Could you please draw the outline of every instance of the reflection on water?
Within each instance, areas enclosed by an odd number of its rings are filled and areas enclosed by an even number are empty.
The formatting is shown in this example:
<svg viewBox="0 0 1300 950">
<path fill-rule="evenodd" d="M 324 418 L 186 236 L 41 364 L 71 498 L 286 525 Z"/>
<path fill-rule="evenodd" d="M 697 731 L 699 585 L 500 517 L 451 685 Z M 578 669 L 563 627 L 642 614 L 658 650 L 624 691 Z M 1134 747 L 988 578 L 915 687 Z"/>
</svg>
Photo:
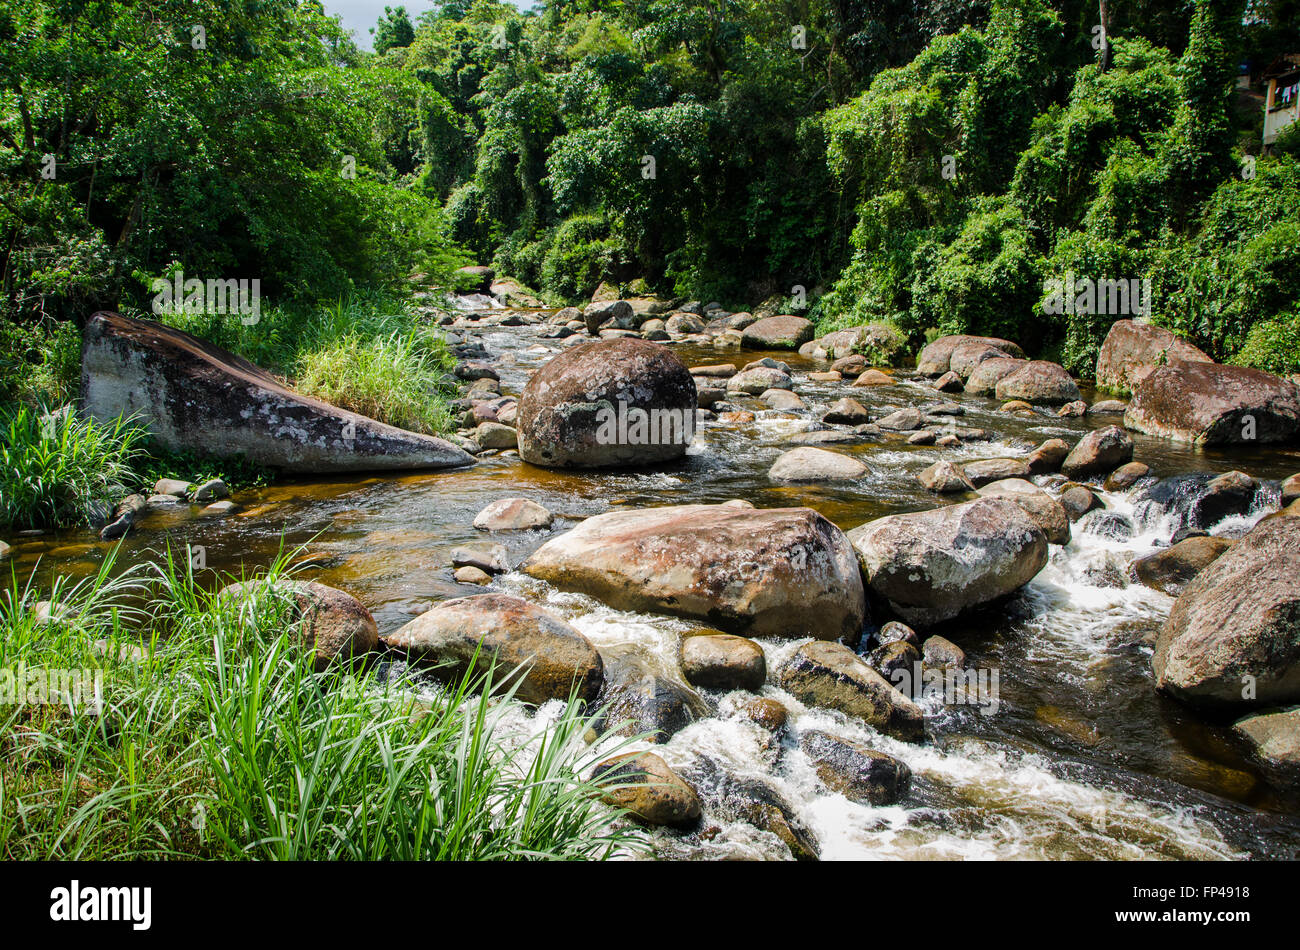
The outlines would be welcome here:
<svg viewBox="0 0 1300 950">
<path fill-rule="evenodd" d="M 1300 819 L 1237 751 L 1224 724 L 1208 724 L 1151 689 L 1150 642 L 1173 601 L 1127 580 L 1130 563 L 1168 540 L 1170 527 L 1123 495 L 1103 494 L 1109 509 L 1133 519 L 1134 536 L 1117 540 L 1089 521 L 1076 525 L 1071 545 L 1054 549 L 1049 565 L 1013 603 L 941 630 L 966 650 L 971 666 L 998 669 L 1002 703 L 993 717 L 967 707 L 931 707 L 932 742 L 922 746 L 899 743 L 837 713 L 808 708 L 772 685 L 764 690 L 792 710 L 790 736 L 774 750 L 757 725 L 728 715 L 736 697 L 711 695 L 719 714 L 685 728 L 659 750 L 669 764 L 686 770 L 702 757 L 737 776 L 764 780 L 785 798 L 820 841 L 824 857 L 950 858 L 973 857 L 1223 858 L 1300 856 Z M 556 472 L 528 466 L 512 455 L 491 456 L 470 470 L 415 475 L 288 482 L 238 495 L 236 515 L 198 518 L 188 506 L 150 513 L 124 543 L 123 565 L 149 555 L 166 543 L 202 545 L 210 568 L 226 572 L 265 564 L 281 545 L 305 545 L 314 556 L 311 577 L 354 593 L 372 609 L 382 632 L 393 630 L 437 600 L 480 591 L 452 580 L 449 549 L 484 536 L 470 526 L 477 511 L 496 498 L 525 495 L 558 515 L 553 529 L 497 536 L 515 564 L 548 538 L 610 507 L 749 500 L 760 507 L 810 505 L 846 530 L 882 515 L 945 503 L 921 489 L 914 475 L 939 458 L 972 459 L 1021 454 L 1051 436 L 1071 440 L 1114 417 L 1069 418 L 1004 416 L 991 399 L 939 395 L 918 381 L 849 390 L 847 383 L 811 383 L 802 374 L 824 365 L 789 354 L 767 354 L 790 363 L 807 410 L 779 413 L 746 396 L 731 400 L 757 414 L 753 423 L 731 427 L 705 421 L 684 461 L 652 471 Z M 955 402 L 964 409 L 956 424 L 990 430 L 991 440 L 948 449 L 909 446 L 901 439 L 832 448 L 862 457 L 872 470 L 859 482 L 831 487 L 773 485 L 765 475 L 790 435 L 810 428 L 821 410 L 849 394 L 880 415 L 895 408 Z M 637 654 L 653 671 L 676 678 L 676 655 L 683 621 L 621 612 L 512 573 L 496 579 L 495 586 L 544 602 L 606 652 Z M 909 764 L 915 776 L 913 793 L 899 806 L 869 808 L 825 792 L 797 744 L 805 729 L 823 729 L 894 754 Z M 1300 452 L 1265 449 L 1218 454 L 1136 435 L 1137 457 L 1159 473 L 1241 471 L 1273 480 L 1300 470 Z M 86 531 L 15 538 L 15 572 L 90 574 L 110 548 Z M 659 838 L 660 854 L 689 857 L 781 857 L 785 847 L 765 831 L 718 819 L 707 835 Z M 478 336 L 498 361 L 503 393 L 518 394 L 531 371 L 558 350 L 529 327 L 490 328 Z M 748 361 L 762 354 L 683 344 L 675 348 L 687 365 Z M 798 644 L 766 641 L 770 669 Z M 1260 511 L 1217 530 L 1240 528 L 1264 514 Z"/>
</svg>

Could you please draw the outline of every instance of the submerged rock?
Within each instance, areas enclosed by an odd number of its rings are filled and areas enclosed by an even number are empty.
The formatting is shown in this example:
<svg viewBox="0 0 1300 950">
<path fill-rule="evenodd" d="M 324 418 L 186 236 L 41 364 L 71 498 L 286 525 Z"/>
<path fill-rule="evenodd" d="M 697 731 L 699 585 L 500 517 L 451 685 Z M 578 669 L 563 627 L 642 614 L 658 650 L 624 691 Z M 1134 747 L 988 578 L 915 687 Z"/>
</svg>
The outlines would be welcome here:
<svg viewBox="0 0 1300 950">
<path fill-rule="evenodd" d="M 911 781 L 911 771 L 905 763 L 887 754 L 822 731 L 810 730 L 800 735 L 800 747 L 812 762 L 819 777 L 827 787 L 842 794 L 851 801 L 879 806 L 894 804 L 907 795 Z"/>
<path fill-rule="evenodd" d="M 815 837 L 780 793 L 766 782 L 753 778 L 740 776 L 726 771 L 710 757 L 700 756 L 682 776 L 692 784 L 707 806 L 710 813 L 726 820 L 743 822 L 773 835 L 786 846 L 795 860 L 818 860 L 819 847 Z"/>
<path fill-rule="evenodd" d="M 869 471 L 868 466 L 859 459 L 811 446 L 802 446 L 783 453 L 772 466 L 768 474 L 773 481 L 789 483 L 808 482 L 851 481 L 860 478 Z"/>
<path fill-rule="evenodd" d="M 498 500 L 489 504 L 476 515 L 473 524 L 475 528 L 492 531 L 508 531 L 538 529 L 550 527 L 554 520 L 552 513 L 540 504 L 524 498 L 508 498 Z"/>
<path fill-rule="evenodd" d="M 924 735 L 924 715 L 921 708 L 887 681 L 884 677 L 843 644 L 813 641 L 798 648 L 779 671 L 780 686 L 806 705 L 834 709 L 859 718 L 881 731 L 907 741 L 919 741 Z"/>
<path fill-rule="evenodd" d="M 724 505 L 691 505 L 611 512 L 589 518 L 574 529 L 547 542 L 522 565 L 523 570 L 562 589 L 584 592 L 620 609 L 653 611 L 699 619 L 726 631 L 751 636 L 808 636 L 857 642 L 865 617 L 865 599 L 852 547 L 840 529 L 810 508 L 748 509 Z"/>
<path fill-rule="evenodd" d="M 628 737 L 647 734 L 650 742 L 664 743 L 679 731 L 699 719 L 707 717 L 712 712 L 704 698 L 687 686 L 654 672 L 633 656 L 613 656 L 605 659 L 605 686 L 598 703 L 600 714 L 594 726 L 599 730 L 609 730 Z"/>
<path fill-rule="evenodd" d="M 847 536 L 857 550 L 869 591 L 888 602 L 891 609 L 909 623 L 928 625 L 954 618 L 965 611 L 1013 593 L 1031 580 L 1048 561 L 1048 541 L 1042 529 L 1020 506 L 1006 498 L 984 498 L 947 507 L 880 518 L 850 531 Z"/>
<path fill-rule="evenodd" d="M 389 648 L 406 654 L 412 662 L 433 667 L 438 674 L 449 678 L 461 676 L 472 662 L 479 673 L 485 673 L 494 666 L 497 682 L 519 671 L 509 682 L 519 684 L 515 695 L 522 701 L 539 704 L 551 699 L 567 701 L 572 690 L 581 700 L 594 700 L 604 681 L 604 665 L 598 652 L 580 632 L 540 608 L 517 597 L 490 592 L 441 602 L 382 640 Z"/>
<path fill-rule="evenodd" d="M 1300 774 L 1300 706 L 1288 710 L 1272 711 L 1248 716 L 1236 721 L 1234 731 L 1249 744 L 1253 756 L 1267 767 L 1288 772 L 1295 776 Z"/>
<path fill-rule="evenodd" d="M 137 320 L 101 310 L 88 320 L 82 338 L 82 412 L 102 422 L 136 414 L 157 442 L 171 451 L 223 458 L 238 457 L 287 472 L 308 473 L 445 468 L 474 464 L 471 455 L 441 439 L 402 430 L 294 392 L 254 364 L 189 334 L 149 320 Z"/>
</svg>

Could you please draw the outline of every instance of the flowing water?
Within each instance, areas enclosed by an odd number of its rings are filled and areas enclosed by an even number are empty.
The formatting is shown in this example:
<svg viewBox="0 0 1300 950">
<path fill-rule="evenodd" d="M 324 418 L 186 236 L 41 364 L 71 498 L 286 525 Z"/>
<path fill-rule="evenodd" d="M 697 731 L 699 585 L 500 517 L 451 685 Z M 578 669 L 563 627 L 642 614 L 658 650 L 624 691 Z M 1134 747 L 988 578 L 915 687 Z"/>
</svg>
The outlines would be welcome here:
<svg viewBox="0 0 1300 950">
<path fill-rule="evenodd" d="M 1075 525 L 1071 544 L 1053 548 L 1049 564 L 1011 604 L 940 630 L 966 650 L 969 666 L 998 673 L 997 711 L 927 702 L 928 742 L 899 743 L 842 714 L 807 707 L 772 685 L 763 690 L 791 710 L 788 738 L 775 749 L 759 727 L 731 713 L 742 694 L 705 693 L 718 713 L 689 725 L 656 750 L 672 767 L 688 771 L 705 759 L 735 776 L 761 780 L 778 791 L 817 838 L 824 858 L 1300 858 L 1300 807 L 1246 761 L 1226 722 L 1210 722 L 1153 691 L 1150 641 L 1173 600 L 1127 579 L 1131 561 L 1166 544 L 1175 527 L 1167 513 L 1123 494 L 1100 493 L 1110 510 L 1129 517 L 1134 530 L 1113 531 L 1113 519 L 1090 517 Z M 826 365 L 794 356 L 677 343 L 674 349 L 687 365 L 749 361 L 768 354 L 789 363 L 808 410 L 780 413 L 744 397 L 731 400 L 757 413 L 751 424 L 702 423 L 685 461 L 653 470 L 580 473 L 536 469 L 510 454 L 487 457 L 472 469 L 393 477 L 342 477 L 282 483 L 237 495 L 238 513 L 221 518 L 199 517 L 187 506 L 151 512 L 124 542 L 123 563 L 150 556 L 166 541 L 204 546 L 208 567 L 223 571 L 264 566 L 283 544 L 305 544 L 314 557 L 310 578 L 350 591 L 372 609 L 382 633 L 391 632 L 438 600 L 482 591 L 453 581 L 449 549 L 484 537 L 471 526 L 475 514 L 493 499 L 524 495 L 558 515 L 553 529 L 497 536 L 515 562 L 580 519 L 616 507 L 748 500 L 760 507 L 810 505 L 846 530 L 880 516 L 946 503 L 920 488 L 915 473 L 937 460 L 1015 456 L 1054 435 L 1070 440 L 1115 418 L 1010 417 L 987 398 L 942 395 L 901 373 L 898 386 L 850 390 L 845 383 L 814 384 L 803 375 Z M 898 441 L 832 448 L 863 457 L 872 472 L 858 482 L 830 487 L 772 485 L 765 474 L 790 434 L 808 428 L 828 404 L 850 393 L 879 415 L 894 408 L 956 402 L 965 410 L 958 424 L 987 428 L 995 439 L 949 449 L 910 446 Z M 677 648 L 688 623 L 666 617 L 625 613 L 512 572 L 495 580 L 495 587 L 538 601 L 574 625 L 606 655 L 635 654 L 653 670 L 677 680 Z M 799 732 L 815 728 L 866 743 L 906 761 L 914 774 L 912 793 L 895 807 L 857 805 L 821 786 L 797 742 Z M 1240 469 L 1260 479 L 1280 479 L 1300 469 L 1300 452 L 1272 449 L 1219 454 L 1137 436 L 1137 457 L 1160 475 Z M 773 835 L 707 812 L 703 831 L 686 836 L 656 832 L 656 854 L 676 858 L 782 858 L 789 852 Z M 83 575 L 94 571 L 110 547 L 85 531 L 14 538 L 15 571 Z M 529 326 L 456 329 L 486 346 L 500 372 L 502 393 L 518 394 L 532 371 L 561 348 Z M 1212 533 L 1238 534 L 1270 509 L 1267 497 L 1256 512 L 1217 524 Z M 802 641 L 762 641 L 772 670 Z M 549 704 L 535 713 L 538 729 L 555 711 Z"/>
</svg>

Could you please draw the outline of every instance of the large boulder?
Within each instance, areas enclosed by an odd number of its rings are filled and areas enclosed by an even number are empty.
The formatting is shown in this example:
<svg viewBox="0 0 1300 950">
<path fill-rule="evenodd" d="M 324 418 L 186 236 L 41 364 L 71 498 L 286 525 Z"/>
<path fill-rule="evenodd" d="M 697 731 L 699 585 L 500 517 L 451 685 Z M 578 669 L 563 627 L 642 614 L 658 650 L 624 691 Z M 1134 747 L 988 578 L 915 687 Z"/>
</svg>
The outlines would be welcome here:
<svg viewBox="0 0 1300 950">
<path fill-rule="evenodd" d="M 101 310 L 90 317 L 83 332 L 81 396 L 83 413 L 101 422 L 134 414 L 160 445 L 174 452 L 226 458 L 238 457 L 287 472 L 312 473 L 443 468 L 473 464 L 473 457 L 443 439 L 405 431 L 292 391 L 266 371 L 239 357 L 189 334 L 150 320 L 137 320 Z"/>
<path fill-rule="evenodd" d="M 603 328 L 627 330 L 635 329 L 637 325 L 636 315 L 631 305 L 623 299 L 590 303 L 583 311 L 583 320 L 589 333 L 594 336 Z"/>
<path fill-rule="evenodd" d="M 921 740 L 924 732 L 924 713 L 920 707 L 891 684 L 878 672 L 843 644 L 812 641 L 798 648 L 780 669 L 779 685 L 805 705 L 834 709 L 859 718 L 883 732 L 908 741 Z"/>
<path fill-rule="evenodd" d="M 1014 359 L 1010 354 L 998 347 L 983 342 L 975 341 L 960 344 L 953 349 L 950 358 L 950 371 L 963 381 L 969 378 L 973 372 L 982 362 L 995 358 Z"/>
<path fill-rule="evenodd" d="M 1119 320 L 1113 323 L 1101 347 L 1096 364 L 1096 382 L 1098 387 L 1115 393 L 1126 394 L 1133 392 L 1142 381 L 1159 367 L 1178 362 L 1213 363 L 1212 359 L 1201 350 L 1163 328 L 1130 320 Z"/>
<path fill-rule="evenodd" d="M 998 382 L 1026 365 L 1027 360 L 1010 357 L 1000 357 L 996 356 L 981 361 L 974 367 L 966 381 L 964 390 L 968 395 L 994 396 Z"/>
<path fill-rule="evenodd" d="M 530 378 L 519 401 L 516 421 L 520 456 L 530 463 L 550 467 L 596 468 L 659 463 L 682 457 L 693 438 L 697 400 L 696 386 L 686 366 L 665 346 L 636 338 L 592 341 L 573 347 L 553 358 Z"/>
<path fill-rule="evenodd" d="M 1004 339 L 960 334 L 940 337 L 923 348 L 917 358 L 917 372 L 923 376 L 938 377 L 951 370 L 951 359 L 954 351 L 958 346 L 969 343 L 979 343 L 999 349 L 1013 357 L 1024 358 L 1025 354 L 1017 344 Z"/>
<path fill-rule="evenodd" d="M 494 666 L 498 680 L 521 669 L 523 677 L 510 679 L 519 684 L 515 695 L 522 701 L 539 704 L 552 699 L 567 700 L 573 691 L 583 701 L 595 700 L 604 682 L 604 666 L 600 654 L 579 631 L 533 604 L 511 595 L 488 593 L 443 601 L 382 640 L 388 648 L 404 653 L 412 662 L 433 667 L 436 672 L 449 677 L 461 676 L 473 661 L 476 671 L 482 674 Z"/>
<path fill-rule="evenodd" d="M 1047 361 L 1035 360 L 1026 363 L 999 380 L 993 389 L 998 400 L 1020 400 L 1033 404 L 1057 404 L 1074 402 L 1082 398 L 1077 384 L 1061 365 Z"/>
<path fill-rule="evenodd" d="M 1196 575 L 1177 600 L 1158 637 L 1152 664 L 1158 688 L 1188 703 L 1210 706 L 1237 706 L 1300 701 L 1300 519 L 1278 517 L 1261 523 Z"/>
<path fill-rule="evenodd" d="M 834 331 L 802 345 L 799 349 L 800 354 L 817 359 L 839 360 L 853 355 L 868 354 L 874 362 L 889 365 L 906 342 L 906 336 L 894 326 L 882 323 L 872 323 Z M 868 359 L 864 355 L 859 357 L 866 364 Z"/>
<path fill-rule="evenodd" d="M 1011 594 L 1030 581 L 1048 561 L 1048 541 L 1042 529 L 1017 503 L 1002 497 L 989 497 L 947 507 L 884 517 L 851 530 L 847 535 L 857 551 L 870 592 L 886 601 L 892 610 L 912 625 L 927 625 L 949 620 L 967 610 Z"/>
<path fill-rule="evenodd" d="M 281 597 L 288 607 L 284 617 L 301 643 L 312 651 L 317 672 L 361 656 L 375 649 L 378 643 L 378 630 L 371 612 L 349 593 L 319 583 L 282 579 L 268 585 L 266 581 L 244 581 L 228 585 L 219 592 L 217 600 L 220 605 L 243 611 L 248 609 L 274 611 L 282 609 L 275 601 Z"/>
<path fill-rule="evenodd" d="M 807 319 L 792 315 L 777 315 L 757 320 L 743 329 L 742 346 L 751 349 L 786 349 L 795 350 L 812 339 L 814 334 L 814 325 Z"/>
<path fill-rule="evenodd" d="M 588 519 L 574 529 L 545 543 L 520 568 L 563 589 L 587 593 L 621 609 L 654 611 L 699 619 L 726 631 L 751 636 L 808 636 L 857 642 L 865 616 L 865 598 L 852 547 L 839 528 L 809 508 L 755 509 L 724 505 L 689 505 L 605 513 Z"/>
<path fill-rule="evenodd" d="M 1300 433 L 1300 387 L 1289 381 L 1259 370 L 1211 363 L 1181 362 L 1154 369 L 1136 388 L 1123 420 L 1126 427 L 1149 435 L 1202 445 L 1251 444 L 1293 441 Z"/>
<path fill-rule="evenodd" d="M 1050 544 L 1067 545 L 1071 539 L 1070 519 L 1060 501 L 1029 481 L 1021 478 L 1010 478 L 992 482 L 977 491 L 981 496 L 1005 498 L 1020 506 L 1043 531 Z"/>
</svg>

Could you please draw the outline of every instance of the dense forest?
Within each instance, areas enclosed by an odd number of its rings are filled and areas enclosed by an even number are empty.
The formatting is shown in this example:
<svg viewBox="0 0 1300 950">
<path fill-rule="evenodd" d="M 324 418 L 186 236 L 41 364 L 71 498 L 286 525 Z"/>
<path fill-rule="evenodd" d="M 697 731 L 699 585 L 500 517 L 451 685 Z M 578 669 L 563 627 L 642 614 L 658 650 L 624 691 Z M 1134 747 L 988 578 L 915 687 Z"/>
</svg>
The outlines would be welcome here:
<svg viewBox="0 0 1300 950">
<path fill-rule="evenodd" d="M 554 306 L 587 299 L 602 281 L 628 292 L 716 300 L 739 311 L 773 299 L 827 328 L 882 320 L 899 326 L 914 346 L 940 331 L 1006 336 L 1087 376 L 1112 315 L 1045 309 L 1050 283 L 1076 277 L 1150 281 L 1150 316 L 1222 359 L 1289 373 L 1300 369 L 1300 137 L 1294 128 L 1262 156 L 1259 76 L 1279 55 L 1300 52 L 1300 6 L 1293 0 L 789 0 L 550 0 L 527 14 L 496 0 L 447 0 L 417 18 L 394 6 L 374 28 L 374 53 L 366 52 L 312 0 L 5 0 L 0 6 L 0 233 L 3 237 L 4 390 L 46 400 L 62 398 L 76 375 L 77 325 L 97 307 L 147 313 L 153 279 L 174 274 L 256 279 L 271 304 L 311 309 L 360 294 L 406 295 L 413 273 L 446 287 L 459 264 L 488 263 Z"/>
</svg>

